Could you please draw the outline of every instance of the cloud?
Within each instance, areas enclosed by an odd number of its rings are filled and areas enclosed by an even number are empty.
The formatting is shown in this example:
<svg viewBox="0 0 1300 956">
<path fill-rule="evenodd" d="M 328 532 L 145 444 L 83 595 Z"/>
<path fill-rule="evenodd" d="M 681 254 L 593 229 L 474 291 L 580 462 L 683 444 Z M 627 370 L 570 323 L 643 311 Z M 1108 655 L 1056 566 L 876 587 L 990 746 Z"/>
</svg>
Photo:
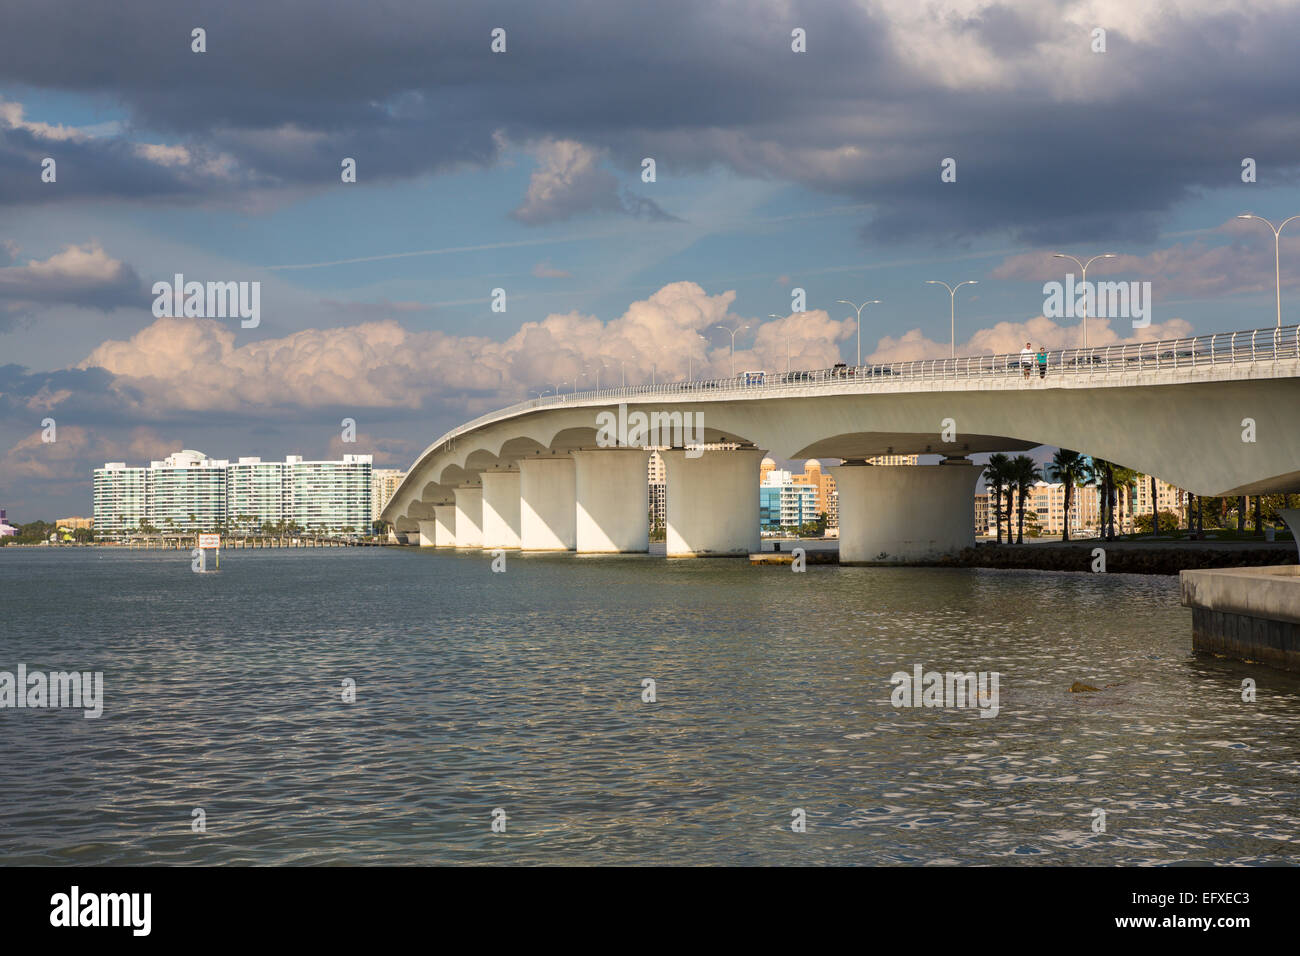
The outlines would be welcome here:
<svg viewBox="0 0 1300 956">
<path fill-rule="evenodd" d="M 147 300 L 145 284 L 130 266 L 109 256 L 97 243 L 92 242 L 82 246 L 70 245 L 44 261 L 31 260 L 27 264 L 0 266 L 0 330 L 6 323 L 40 305 L 66 304 L 108 312 L 120 306 L 144 304 Z M 0 262 L 12 259 L 18 248 L 13 243 L 0 244 Z"/>
<path fill-rule="evenodd" d="M 1010 235 L 1031 243 L 1152 238 L 1172 206 L 1206 191 L 1240 186 L 1235 165 L 1246 151 L 1260 163 L 1261 185 L 1288 186 L 1297 179 L 1300 129 L 1292 120 L 1300 62 L 1292 53 L 1300 9 L 1288 0 L 1255 0 L 1226 6 L 1213 0 L 1174 0 L 1156 5 L 995 0 L 918 4 L 911 0 L 805 5 L 796 15 L 809 40 L 806 55 L 790 51 L 791 6 L 783 0 L 739 0 L 721 6 L 676 0 L 647 5 L 502 0 L 493 7 L 509 34 L 508 53 L 491 55 L 481 15 L 474 7 L 392 0 L 382 17 L 359 23 L 345 0 L 322 0 L 308 17 L 296 3 L 227 4 L 206 11 L 209 53 L 189 52 L 190 12 L 169 0 L 140 0 L 119 11 L 94 0 L 69 0 L 59 8 L 78 31 L 54 30 L 40 4 L 7 9 L 0 84 L 112 98 L 125 115 L 118 133 L 98 137 L 25 118 L 0 124 L 0 203 L 44 201 L 74 196 L 246 201 L 261 189 L 287 196 L 336 183 L 339 157 L 356 156 L 364 183 L 503 163 L 506 143 L 552 143 L 516 215 L 526 223 L 548 222 L 591 211 L 659 215 L 651 199 L 622 194 L 594 158 L 626 171 L 655 156 L 661 183 L 677 174 L 725 169 L 740 175 L 791 182 L 871 205 L 865 236 L 879 242 L 919 236 L 949 242 L 987 234 Z M 54 192 L 31 173 L 56 142 L 60 147 L 60 189 Z M 1108 53 L 1092 53 L 1091 29 L 1106 24 Z M 939 183 L 939 161 L 957 159 L 957 183 Z M 348 70 L 322 75 L 320 63 L 347 63 Z M 132 130 L 151 130 L 149 144 L 129 140 Z"/>
<path fill-rule="evenodd" d="M 531 271 L 533 276 L 540 278 L 571 278 L 572 274 L 566 271 L 554 268 L 547 260 L 536 264 Z"/>
<path fill-rule="evenodd" d="M 788 335 L 792 353 L 800 362 L 828 367 L 838 360 L 838 344 L 849 336 L 853 325 L 816 310 L 765 324 L 730 312 L 735 292 L 710 295 L 692 281 L 668 284 L 608 322 L 575 311 L 525 323 L 505 341 L 409 330 L 391 319 L 332 329 L 308 329 L 280 338 L 236 344 L 235 326 L 207 319 L 160 318 L 127 340 L 104 341 L 76 368 L 108 376 L 108 403 L 129 420 L 166 421 L 185 415 L 225 413 L 252 418 L 292 420 L 314 410 L 402 409 L 412 414 L 435 407 L 471 416 L 528 396 L 529 391 L 565 383 L 591 387 L 600 367 L 603 384 L 648 382 L 653 367 L 659 378 L 725 376 L 730 370 L 730 338 L 714 327 L 750 325 L 752 330 L 737 336 L 736 367 L 783 369 Z"/>
<path fill-rule="evenodd" d="M 526 225 L 538 225 L 565 220 L 579 214 L 614 211 L 661 221 L 674 219 L 651 200 L 620 192 L 616 176 L 599 166 L 601 153 L 573 140 L 547 140 L 533 145 L 530 150 L 538 161 L 538 168 L 533 172 L 524 200 L 510 215 Z"/>
<path fill-rule="evenodd" d="M 1273 262 L 1267 240 L 1270 230 L 1262 224 L 1233 218 L 1210 232 L 1229 238 L 1230 242 L 1213 244 L 1202 239 L 1158 249 L 1144 256 L 1120 254 L 1114 260 L 1096 260 L 1089 269 L 1090 281 L 1120 277 L 1153 283 L 1153 291 L 1157 298 L 1213 297 L 1274 290 L 1276 273 L 1267 267 Z M 1078 265 L 1070 261 L 1053 258 L 1054 248 L 1009 256 L 992 271 L 991 278 L 1031 281 L 1061 281 L 1068 271 L 1078 278 Z M 1300 257 L 1300 234 L 1288 236 L 1285 231 L 1282 235 L 1283 256 Z M 1281 275 L 1283 286 L 1300 286 L 1300 273 L 1292 270 Z M 1093 253 L 1077 256 L 1086 262 Z"/>
<path fill-rule="evenodd" d="M 1031 342 L 1034 348 L 1045 346 L 1049 349 L 1076 348 L 1081 345 L 1079 324 L 1073 321 L 1068 324 L 1059 324 L 1050 318 L 1039 316 L 1023 322 L 1000 322 L 990 328 L 977 331 L 964 343 L 958 343 L 956 350 L 959 356 L 972 356 L 1018 353 L 1026 341 Z M 1124 336 L 1111 328 L 1109 319 L 1091 317 L 1088 321 L 1089 346 L 1105 346 L 1186 337 L 1194 334 L 1191 325 L 1183 319 L 1176 318 L 1141 329 L 1124 329 L 1135 334 Z M 930 340 L 918 329 L 913 329 L 896 338 L 888 336 L 881 338 L 866 361 L 877 363 L 949 357 L 951 343 Z M 1122 329 L 1130 320 L 1119 320 Z"/>
<path fill-rule="evenodd" d="M 132 428 L 119 438 L 113 438 L 108 431 L 97 431 L 74 425 L 56 427 L 55 442 L 45 443 L 39 430 L 21 439 L 0 457 L 0 470 L 9 480 L 23 479 L 60 484 L 74 484 L 84 486 L 91 470 L 111 460 L 137 461 L 157 459 L 183 447 L 178 439 L 166 440 L 151 428 L 143 427 Z"/>
</svg>

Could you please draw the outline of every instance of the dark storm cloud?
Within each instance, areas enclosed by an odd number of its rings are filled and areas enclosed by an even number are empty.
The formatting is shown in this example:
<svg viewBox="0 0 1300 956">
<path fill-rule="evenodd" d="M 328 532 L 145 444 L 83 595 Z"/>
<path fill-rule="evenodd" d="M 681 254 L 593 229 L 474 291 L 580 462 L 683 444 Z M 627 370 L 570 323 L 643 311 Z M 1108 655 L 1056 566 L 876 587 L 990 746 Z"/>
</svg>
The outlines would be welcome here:
<svg viewBox="0 0 1300 956">
<path fill-rule="evenodd" d="M 130 142 L 184 143 L 193 155 L 187 164 L 168 165 L 142 158 L 121 141 L 84 145 L 82 194 L 173 197 L 337 182 L 340 157 L 355 156 L 364 181 L 494 162 L 503 143 L 572 140 L 607 157 L 610 166 L 633 178 L 644 156 L 656 158 L 660 177 L 723 166 L 748 175 L 789 180 L 873 205 L 867 235 L 885 240 L 914 235 L 954 240 L 999 231 L 1027 241 L 1151 236 L 1170 207 L 1193 191 L 1238 186 L 1241 157 L 1258 159 L 1263 184 L 1294 181 L 1300 137 L 1292 118 L 1300 64 L 1292 49 L 1300 8 L 1241 11 L 1174 2 L 1110 25 L 1106 54 L 1090 53 L 1090 27 L 1073 21 L 1074 6 L 1036 2 L 993 2 L 964 17 L 905 5 L 734 3 L 455 3 L 395 2 L 376 7 L 340 2 L 177 5 L 169 0 L 138 0 L 125 8 L 80 0 L 62 5 L 57 20 L 35 3 L 6 13 L 0 82 L 113 96 L 128 110 Z M 19 172 L 32 182 L 0 188 L 0 203 L 43 198 L 30 162 L 44 144 L 34 132 L 0 129 L 0 182 Z M 958 160 L 958 182 L 941 184 L 938 164 L 947 156 Z M 190 53 L 190 29 L 206 27 L 208 53 Z M 490 30 L 506 27 L 508 52 L 489 53 Z M 808 53 L 790 52 L 790 29 L 806 29 Z M 615 208 L 604 188 L 589 193 L 594 208 Z"/>
<path fill-rule="evenodd" d="M 24 265 L 0 265 L 0 331 L 5 331 L 43 306 L 68 305 L 109 312 L 121 306 L 137 306 L 146 302 L 147 287 L 132 267 L 107 255 L 98 245 L 91 243 L 84 246 L 69 246 L 45 260 L 28 262 Z M 0 243 L 0 262 L 12 260 L 18 248 L 14 243 Z"/>
</svg>

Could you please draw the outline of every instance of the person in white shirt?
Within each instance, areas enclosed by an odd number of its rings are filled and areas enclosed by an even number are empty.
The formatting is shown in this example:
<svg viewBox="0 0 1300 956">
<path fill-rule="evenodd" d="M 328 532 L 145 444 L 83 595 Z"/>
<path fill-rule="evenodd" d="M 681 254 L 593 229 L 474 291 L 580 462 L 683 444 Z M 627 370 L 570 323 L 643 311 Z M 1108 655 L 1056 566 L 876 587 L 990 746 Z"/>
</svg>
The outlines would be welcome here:
<svg viewBox="0 0 1300 956">
<path fill-rule="evenodd" d="M 1024 377 L 1029 379 L 1035 356 L 1034 351 L 1030 342 L 1026 342 L 1025 346 L 1020 353 L 1020 360 Z"/>
</svg>

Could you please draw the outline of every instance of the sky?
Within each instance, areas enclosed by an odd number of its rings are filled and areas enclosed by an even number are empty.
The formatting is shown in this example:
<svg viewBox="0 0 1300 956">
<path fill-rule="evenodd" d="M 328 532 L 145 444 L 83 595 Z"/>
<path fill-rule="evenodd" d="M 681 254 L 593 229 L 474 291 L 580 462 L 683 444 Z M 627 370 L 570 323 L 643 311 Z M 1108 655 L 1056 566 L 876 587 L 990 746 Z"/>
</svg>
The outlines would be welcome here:
<svg viewBox="0 0 1300 956">
<path fill-rule="evenodd" d="M 958 355 L 1081 345 L 1079 320 L 1044 316 L 1044 285 L 1070 271 L 1052 252 L 1117 255 L 1094 265 L 1089 277 L 1152 283 L 1151 325 L 1091 318 L 1091 345 L 1274 326 L 1273 232 L 1246 212 L 1279 222 L 1300 212 L 1299 58 L 1300 3 L 1247 0 L 934 2 L 618 1 L 351 2 L 71 0 L 59 6 L 11 0 L 0 36 L 0 506 L 17 522 L 91 513 L 91 470 L 109 460 L 141 464 L 187 447 L 221 458 L 374 454 L 377 467 L 405 468 L 435 437 L 467 419 L 546 390 L 729 375 L 732 327 L 737 370 L 824 366 L 869 361 L 946 356 L 952 344 L 942 282 L 978 281 L 955 294 Z M 260 282 L 260 319 L 155 315 L 155 282 Z M 1282 324 L 1300 324 L 1300 220 L 1281 235 Z M 861 326 L 840 299 L 869 300 Z M 356 420 L 356 443 L 343 443 L 342 419 Z"/>
</svg>

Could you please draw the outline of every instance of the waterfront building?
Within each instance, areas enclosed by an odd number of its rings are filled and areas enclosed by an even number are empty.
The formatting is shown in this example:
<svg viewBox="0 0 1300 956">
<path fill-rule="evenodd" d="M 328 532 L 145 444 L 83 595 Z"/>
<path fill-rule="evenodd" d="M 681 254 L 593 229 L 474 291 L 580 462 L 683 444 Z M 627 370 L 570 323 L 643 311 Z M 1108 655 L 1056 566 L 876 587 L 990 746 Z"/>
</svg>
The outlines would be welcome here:
<svg viewBox="0 0 1300 956">
<path fill-rule="evenodd" d="M 404 476 L 404 472 L 399 469 L 372 469 L 371 522 L 378 520 L 383 509 L 392 497 Z"/>
<path fill-rule="evenodd" d="M 870 457 L 865 460 L 872 465 L 899 466 L 913 466 L 918 464 L 919 456 L 914 454 L 912 455 L 898 455 L 891 454 L 887 455 Z"/>
<path fill-rule="evenodd" d="M 763 476 L 760 486 L 760 527 L 765 530 L 796 529 L 817 519 L 819 513 L 817 507 L 817 487 L 805 482 L 796 482 L 790 471 L 776 469 L 774 461 L 771 468 L 760 467 L 760 472 Z M 770 459 L 766 459 L 763 463 L 764 467 Z"/>
<path fill-rule="evenodd" d="M 823 472 L 821 464 L 817 459 L 810 459 L 805 462 L 804 473 L 799 475 L 793 475 L 791 480 L 796 484 L 806 484 L 816 488 L 816 512 L 827 514 L 829 521 L 830 507 L 830 498 L 836 489 L 834 476 Z"/>
<path fill-rule="evenodd" d="M 974 495 L 974 531 L 976 535 L 983 536 L 988 534 L 993 522 L 990 504 L 990 496 L 988 492 L 984 492 Z"/>
<path fill-rule="evenodd" d="M 666 511 L 667 491 L 666 468 L 663 458 L 657 450 L 650 453 L 648 465 L 648 514 L 652 528 L 666 528 Z"/>
<path fill-rule="evenodd" d="M 1156 485 L 1156 507 L 1160 513 L 1171 512 L 1178 515 L 1181 525 L 1185 527 L 1189 500 L 1189 493 L 1158 478 L 1154 481 Z M 1141 515 L 1148 515 L 1152 514 L 1151 476 L 1141 474 L 1136 480 L 1132 493 L 1131 515 L 1135 517 Z"/>
<path fill-rule="evenodd" d="M 283 462 L 265 462 L 255 457 L 240 458 L 234 464 L 187 449 L 140 468 L 129 468 L 119 461 L 94 470 L 94 526 L 103 534 L 131 533 L 145 527 L 165 532 L 187 532 L 227 528 L 252 532 L 264 526 L 293 526 L 313 532 L 369 531 L 373 496 L 371 455 L 346 455 L 340 460 L 306 461 L 300 456 L 287 456 Z"/>
<path fill-rule="evenodd" d="M 1026 499 L 1025 506 L 1027 528 L 1032 522 L 1044 536 L 1061 536 L 1064 531 L 1066 519 L 1064 508 L 1065 487 L 1063 483 L 1051 483 L 1040 481 L 1035 483 Z M 1100 496 L 1095 485 L 1074 486 L 1072 493 L 1069 520 L 1070 533 L 1075 536 L 1081 531 L 1099 528 Z M 1013 507 L 1015 511 L 1013 523 L 1018 520 L 1018 501 L 1013 494 Z"/>
<path fill-rule="evenodd" d="M 93 471 L 93 514 L 96 527 L 101 534 L 120 534 L 139 530 L 142 524 L 147 524 L 147 469 L 142 467 L 129 467 L 123 462 L 110 462 Z"/>
<path fill-rule="evenodd" d="M 372 455 L 345 455 L 341 461 L 304 461 L 301 456 L 287 456 L 284 488 L 285 510 L 293 523 L 305 529 L 319 531 L 347 531 L 361 533 L 369 531 L 372 488 Z"/>
<path fill-rule="evenodd" d="M 75 517 L 58 518 L 55 522 L 56 527 L 61 530 L 77 530 L 84 529 L 88 530 L 93 528 L 93 518 L 74 516 Z"/>
<path fill-rule="evenodd" d="M 0 509 L 0 537 L 16 536 L 19 529 L 7 523 L 6 513 L 5 509 Z"/>
<path fill-rule="evenodd" d="M 228 461 L 212 459 L 200 452 L 187 449 L 170 455 L 161 461 L 152 461 L 146 472 L 146 518 L 149 525 L 162 531 L 201 530 L 211 529 L 224 524 L 226 516 L 226 486 Z"/>
</svg>

